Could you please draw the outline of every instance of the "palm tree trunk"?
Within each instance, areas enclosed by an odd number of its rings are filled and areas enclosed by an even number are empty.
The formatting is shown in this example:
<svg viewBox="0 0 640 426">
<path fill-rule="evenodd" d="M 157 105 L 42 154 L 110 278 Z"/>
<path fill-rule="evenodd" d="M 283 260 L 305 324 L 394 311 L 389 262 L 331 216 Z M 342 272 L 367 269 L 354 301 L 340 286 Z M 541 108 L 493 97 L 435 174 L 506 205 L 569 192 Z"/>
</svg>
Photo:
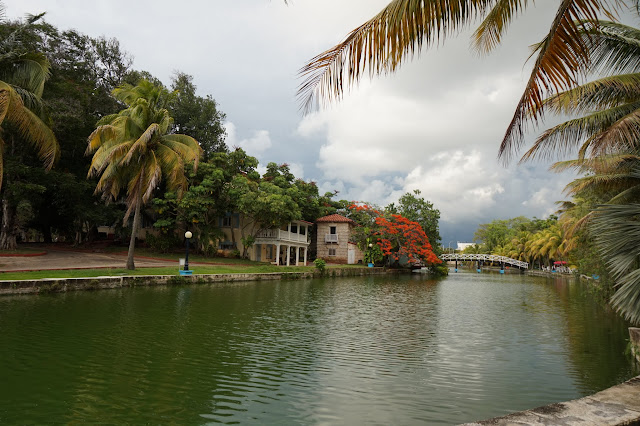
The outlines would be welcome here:
<svg viewBox="0 0 640 426">
<path fill-rule="evenodd" d="M 0 230 L 0 250 L 14 250 L 17 248 L 15 220 L 15 210 L 10 203 L 7 195 L 5 195 L 1 201 L 2 215 L 2 220 Z"/>
<path fill-rule="evenodd" d="M 134 259 L 135 241 L 139 226 L 140 219 L 140 215 L 142 200 L 138 199 L 136 206 L 133 220 L 132 229 L 129 247 L 126 268 L 130 270 L 135 270 Z"/>
</svg>

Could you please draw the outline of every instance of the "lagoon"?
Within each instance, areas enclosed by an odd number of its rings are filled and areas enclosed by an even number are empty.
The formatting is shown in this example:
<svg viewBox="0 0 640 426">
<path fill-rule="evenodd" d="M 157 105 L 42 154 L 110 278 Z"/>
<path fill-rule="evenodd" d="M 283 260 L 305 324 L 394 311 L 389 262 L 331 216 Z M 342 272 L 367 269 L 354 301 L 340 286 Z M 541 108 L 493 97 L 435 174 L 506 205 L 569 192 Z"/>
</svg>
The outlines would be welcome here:
<svg viewBox="0 0 640 426">
<path fill-rule="evenodd" d="M 337 424 L 454 424 L 487 418 L 588 395 L 633 377 L 639 370 L 626 352 L 628 324 L 602 306 L 584 284 L 567 279 L 531 277 L 523 275 L 461 272 L 437 281 L 421 274 L 273 282 L 256 282 L 139 288 L 0 298 L 0 424 L 64 422 L 142 423 Z"/>
</svg>

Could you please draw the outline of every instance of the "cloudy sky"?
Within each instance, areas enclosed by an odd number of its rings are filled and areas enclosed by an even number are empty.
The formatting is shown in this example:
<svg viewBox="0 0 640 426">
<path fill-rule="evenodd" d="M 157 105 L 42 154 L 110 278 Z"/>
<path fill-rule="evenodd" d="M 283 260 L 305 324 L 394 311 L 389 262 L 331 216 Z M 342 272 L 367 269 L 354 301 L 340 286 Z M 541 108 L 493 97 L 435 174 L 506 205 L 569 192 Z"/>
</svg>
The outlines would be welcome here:
<svg viewBox="0 0 640 426">
<path fill-rule="evenodd" d="M 4 0 L 8 17 L 17 19 L 27 13 L 47 12 L 46 20 L 62 29 L 74 29 L 91 36 L 115 37 L 134 58 L 133 68 L 151 72 L 168 85 L 175 70 L 191 74 L 201 96 L 211 94 L 227 116 L 228 146 L 240 146 L 259 159 L 262 167 L 269 162 L 288 163 L 296 176 L 319 183 L 321 191 L 339 190 L 338 199 L 359 200 L 385 205 L 416 188 L 441 211 L 441 233 L 445 247 L 459 241 L 470 241 L 478 224 L 520 215 L 544 217 L 555 211 L 555 202 L 566 198 L 561 190 L 572 176 L 548 173 L 549 163 L 503 164 L 497 160 L 497 149 L 530 73 L 529 46 L 543 38 L 557 9 L 557 1 L 541 0 L 529 8 L 511 26 L 506 42 L 489 56 L 479 56 L 470 49 L 470 30 L 424 52 L 393 75 L 367 80 L 349 92 L 341 103 L 304 117 L 300 112 L 295 96 L 298 69 L 310 58 L 341 41 L 348 32 L 380 11 L 389 0 L 295 0 L 286 6 L 282 0 L 188 0 L 176 1 L 72 0 Z"/>
</svg>

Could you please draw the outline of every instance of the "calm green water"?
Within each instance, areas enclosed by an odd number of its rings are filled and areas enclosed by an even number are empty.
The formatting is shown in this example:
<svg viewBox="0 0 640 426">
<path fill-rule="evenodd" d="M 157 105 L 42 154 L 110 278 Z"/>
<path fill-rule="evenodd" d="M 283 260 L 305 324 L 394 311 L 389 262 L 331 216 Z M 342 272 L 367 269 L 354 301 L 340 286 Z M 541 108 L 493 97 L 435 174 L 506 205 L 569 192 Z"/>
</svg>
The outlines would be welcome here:
<svg viewBox="0 0 640 426">
<path fill-rule="evenodd" d="M 420 275 L 408 276 L 151 288 L 0 298 L 0 424 L 31 423 L 169 423 L 190 424 L 223 423 L 256 424 L 428 424 L 472 421 L 590 394 L 639 374 L 630 358 L 624 354 L 627 336 L 626 324 L 593 301 L 580 284 L 513 275 L 459 273 L 437 282 Z"/>
</svg>

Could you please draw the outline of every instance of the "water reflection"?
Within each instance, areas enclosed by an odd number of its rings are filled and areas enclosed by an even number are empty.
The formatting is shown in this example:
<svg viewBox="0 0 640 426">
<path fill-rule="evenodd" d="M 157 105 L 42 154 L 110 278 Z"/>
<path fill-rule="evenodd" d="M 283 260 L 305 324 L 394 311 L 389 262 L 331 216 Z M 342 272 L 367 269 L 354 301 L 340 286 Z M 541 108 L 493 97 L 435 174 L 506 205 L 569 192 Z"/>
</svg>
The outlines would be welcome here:
<svg viewBox="0 0 640 426">
<path fill-rule="evenodd" d="M 588 394 L 623 380 L 637 372 L 625 355 L 626 323 L 597 305 L 579 284 L 511 275 L 459 273 L 437 283 L 423 276 L 380 277 L 132 289 L 100 292 L 0 298 L 0 383 L 0 423 L 84 422 L 141 423 L 380 424 L 460 423 Z"/>
</svg>

